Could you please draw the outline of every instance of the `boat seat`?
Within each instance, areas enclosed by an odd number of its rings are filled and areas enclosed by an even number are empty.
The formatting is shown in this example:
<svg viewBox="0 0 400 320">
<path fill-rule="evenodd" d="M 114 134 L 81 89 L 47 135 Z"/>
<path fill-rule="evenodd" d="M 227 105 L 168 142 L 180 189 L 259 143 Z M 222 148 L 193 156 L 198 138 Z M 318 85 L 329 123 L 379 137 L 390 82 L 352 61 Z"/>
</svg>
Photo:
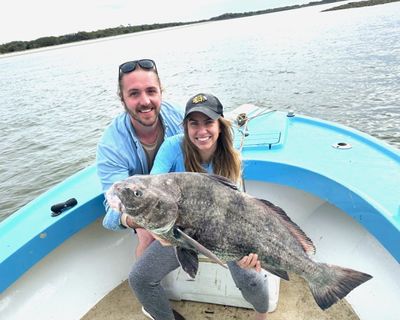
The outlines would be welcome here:
<svg viewBox="0 0 400 320">
<path fill-rule="evenodd" d="M 182 268 L 178 268 L 169 274 L 163 279 L 162 284 L 169 298 L 177 301 L 186 300 L 199 302 L 225 305 L 253 309 L 252 305 L 247 302 L 242 296 L 240 291 L 235 284 L 228 269 L 224 268 L 202 255 L 199 255 L 199 269 L 195 279 L 190 278 Z M 268 312 L 273 312 L 276 308 L 278 303 L 279 295 L 280 278 L 264 270 L 261 270 L 267 274 L 269 294 L 269 308 Z"/>
</svg>

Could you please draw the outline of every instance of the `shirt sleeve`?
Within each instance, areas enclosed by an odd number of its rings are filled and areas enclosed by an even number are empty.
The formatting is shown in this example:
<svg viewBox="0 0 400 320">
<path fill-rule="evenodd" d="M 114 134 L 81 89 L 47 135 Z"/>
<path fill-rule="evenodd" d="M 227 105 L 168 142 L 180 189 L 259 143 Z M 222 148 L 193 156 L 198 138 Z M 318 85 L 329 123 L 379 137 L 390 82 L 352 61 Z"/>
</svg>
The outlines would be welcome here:
<svg viewBox="0 0 400 320">
<path fill-rule="evenodd" d="M 99 176 L 102 187 L 103 192 L 105 192 L 112 186 L 114 182 L 123 180 L 129 177 L 129 169 L 127 165 L 125 160 L 121 158 L 121 155 L 113 148 L 105 144 L 99 144 L 97 148 L 97 160 L 96 158 L 98 176 Z"/>
<path fill-rule="evenodd" d="M 102 223 L 105 228 L 114 231 L 123 230 L 127 228 L 121 220 L 122 215 L 121 214 L 121 213 L 111 209 L 107 201 L 105 199 L 104 202 L 104 206 L 106 209 L 106 213 L 103 219 Z"/>
<path fill-rule="evenodd" d="M 97 150 L 97 169 L 100 180 L 102 187 L 103 192 L 105 192 L 112 186 L 114 182 L 126 179 L 129 175 L 129 169 L 123 165 L 124 161 L 119 161 L 119 155 L 111 148 L 105 144 L 99 144 Z M 121 224 L 121 213 L 114 210 L 108 205 L 107 200 L 105 200 L 104 205 L 106 213 L 103 219 L 103 226 L 108 229 L 113 230 L 120 230 L 127 228 Z"/>
</svg>

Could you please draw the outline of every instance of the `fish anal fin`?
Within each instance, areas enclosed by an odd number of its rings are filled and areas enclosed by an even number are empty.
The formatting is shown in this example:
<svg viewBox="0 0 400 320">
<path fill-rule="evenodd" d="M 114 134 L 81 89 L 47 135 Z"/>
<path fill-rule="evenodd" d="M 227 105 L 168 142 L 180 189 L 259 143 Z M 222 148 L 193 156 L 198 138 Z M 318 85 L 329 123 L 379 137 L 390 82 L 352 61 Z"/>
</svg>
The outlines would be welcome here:
<svg viewBox="0 0 400 320">
<path fill-rule="evenodd" d="M 306 254 L 310 256 L 315 254 L 316 249 L 312 241 L 296 223 L 292 221 L 288 215 L 284 211 L 284 210 L 268 201 L 264 199 L 257 199 L 261 202 L 270 210 L 267 211 L 275 213 L 282 223 L 289 231 L 297 241 L 300 245 Z"/>
<path fill-rule="evenodd" d="M 176 247 L 176 252 L 177 258 L 182 268 L 190 277 L 194 279 L 197 273 L 199 264 L 198 255 L 194 250 L 192 250 L 180 247 Z"/>
</svg>

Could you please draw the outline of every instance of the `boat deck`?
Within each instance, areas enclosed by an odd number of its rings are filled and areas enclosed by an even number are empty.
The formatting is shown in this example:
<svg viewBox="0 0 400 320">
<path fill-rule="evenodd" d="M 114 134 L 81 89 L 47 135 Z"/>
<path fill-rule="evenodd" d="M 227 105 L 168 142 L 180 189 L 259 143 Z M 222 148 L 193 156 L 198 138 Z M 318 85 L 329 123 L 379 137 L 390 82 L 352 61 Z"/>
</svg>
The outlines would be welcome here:
<svg viewBox="0 0 400 320">
<path fill-rule="evenodd" d="M 358 320 L 358 316 L 354 313 L 350 305 L 344 300 L 340 301 L 327 310 L 323 311 L 317 306 L 304 280 L 295 275 L 290 275 L 291 281 L 281 281 L 280 294 L 280 298 L 277 309 L 269 315 L 268 320 L 276 320 L 280 319 L 291 320 Z M 141 305 L 131 291 L 126 280 L 112 291 L 87 313 L 81 320 L 103 320 L 107 319 L 120 320 L 130 319 L 141 320 L 148 319 L 141 312 Z M 184 301 L 172 301 L 173 307 L 189 320 L 223 320 L 253 319 L 253 311 L 248 309 L 212 304 Z"/>
<path fill-rule="evenodd" d="M 399 205 L 400 155 L 399 151 L 352 129 L 305 117 L 263 111 L 262 115 L 253 118 L 242 131 L 244 168 L 246 192 L 259 198 L 266 199 L 283 208 L 313 241 L 317 249 L 315 260 L 348 267 L 371 274 L 375 277 L 346 296 L 348 302 L 342 301 L 325 311 L 319 309 L 302 279 L 292 275 L 290 282 L 281 281 L 278 306 L 268 319 L 331 319 L 400 320 L 400 309 L 396 307 L 399 295 L 400 255 L 400 209 Z M 17 320 L 30 318 L 33 313 L 40 319 L 144 319 L 139 304 L 124 281 L 135 259 L 128 252 L 133 252 L 136 239 L 130 231 L 112 232 L 102 227 L 101 222 L 104 211 L 102 194 L 95 167 L 91 166 L 79 172 L 34 200 L 0 224 L 0 306 L 2 318 Z M 173 302 L 175 308 L 189 319 L 252 319 L 252 310 L 191 302 Z M 74 197 L 79 204 L 55 217 L 51 215 L 50 206 Z M 69 307 L 61 313 L 67 302 Z"/>
</svg>

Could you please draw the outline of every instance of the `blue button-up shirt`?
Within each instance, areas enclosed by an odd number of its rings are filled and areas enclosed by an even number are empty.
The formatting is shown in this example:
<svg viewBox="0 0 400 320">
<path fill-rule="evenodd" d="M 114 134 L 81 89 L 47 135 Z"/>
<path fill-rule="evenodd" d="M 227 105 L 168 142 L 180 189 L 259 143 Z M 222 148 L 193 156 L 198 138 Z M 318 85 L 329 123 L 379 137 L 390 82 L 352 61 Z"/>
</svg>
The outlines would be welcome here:
<svg viewBox="0 0 400 320">
<path fill-rule="evenodd" d="M 117 116 L 106 129 L 97 147 L 97 153 L 96 157 L 97 169 L 104 193 L 112 186 L 114 182 L 126 179 L 126 178 L 135 174 L 148 174 L 151 168 L 148 168 L 147 159 L 145 152 L 140 142 L 132 125 L 129 114 L 125 112 Z M 165 138 L 182 132 L 183 110 L 174 107 L 170 104 L 163 101 L 161 107 L 160 117 L 164 128 Z M 120 222 L 120 213 L 109 208 L 107 202 L 105 202 L 106 214 L 103 220 L 104 227 L 113 230 L 122 229 Z"/>
<path fill-rule="evenodd" d="M 184 134 L 180 134 L 168 138 L 164 141 L 156 155 L 153 166 L 151 170 L 151 174 L 157 174 L 173 172 L 185 172 L 186 170 L 184 162 L 184 152 L 182 148 L 182 143 L 184 138 Z M 213 168 L 211 163 L 201 165 L 207 173 L 213 173 Z"/>
</svg>

